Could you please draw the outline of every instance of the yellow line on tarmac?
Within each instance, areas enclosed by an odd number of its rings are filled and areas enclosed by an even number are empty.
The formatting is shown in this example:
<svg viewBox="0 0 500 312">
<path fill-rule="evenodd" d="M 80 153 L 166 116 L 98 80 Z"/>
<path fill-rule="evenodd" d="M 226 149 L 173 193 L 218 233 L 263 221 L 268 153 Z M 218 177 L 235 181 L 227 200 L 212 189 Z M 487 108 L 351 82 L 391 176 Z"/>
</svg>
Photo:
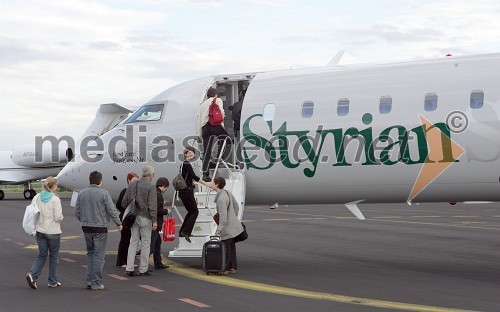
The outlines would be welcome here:
<svg viewBox="0 0 500 312">
<path fill-rule="evenodd" d="M 468 311 L 462 310 L 438 307 L 387 301 L 370 299 L 340 295 L 318 292 L 304 290 L 277 286 L 237 279 L 224 276 L 209 276 L 199 270 L 192 269 L 168 260 L 164 258 L 170 267 L 168 271 L 179 275 L 212 283 L 233 287 L 241 288 L 256 291 L 296 297 L 323 300 L 327 300 L 340 303 L 359 305 L 387 309 L 396 309 L 408 311 L 430 311 L 434 312 L 457 311 Z"/>
<path fill-rule="evenodd" d="M 82 238 L 82 236 L 64 236 L 60 238 L 62 239 L 60 240 L 69 240 L 73 239 Z"/>
<path fill-rule="evenodd" d="M 430 225 L 437 226 L 454 227 L 465 228 L 478 229 L 491 230 L 496 231 L 500 231 L 500 228 L 495 228 L 480 226 L 470 226 L 458 224 L 438 223 L 425 222 L 401 221 L 397 220 L 377 219 L 371 219 L 374 221 L 389 222 L 400 223 L 415 224 Z"/>
</svg>

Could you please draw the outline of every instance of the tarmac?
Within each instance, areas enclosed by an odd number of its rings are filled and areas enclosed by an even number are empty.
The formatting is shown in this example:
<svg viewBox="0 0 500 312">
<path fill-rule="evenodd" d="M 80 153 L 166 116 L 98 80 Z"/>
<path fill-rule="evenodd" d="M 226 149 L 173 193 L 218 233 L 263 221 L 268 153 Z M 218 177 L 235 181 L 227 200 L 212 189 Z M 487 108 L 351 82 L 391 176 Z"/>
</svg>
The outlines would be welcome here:
<svg viewBox="0 0 500 312">
<path fill-rule="evenodd" d="M 237 245 L 238 259 L 238 273 L 226 276 L 207 276 L 201 269 L 201 258 L 167 258 L 168 252 L 176 246 L 178 241 L 162 243 L 163 262 L 171 267 L 167 269 L 153 271 L 151 276 L 127 277 L 124 268 L 115 267 L 119 232 L 113 228 L 109 233 L 102 291 L 85 290 L 85 245 L 81 229 L 67 197 L 63 198 L 63 231 L 57 276 L 63 287 L 47 288 L 48 261 L 37 283 L 39 289 L 33 290 L 28 286 L 25 277 L 37 255 L 36 239 L 24 233 L 21 225 L 25 207 L 30 203 L 21 195 L 8 195 L 0 203 L 0 263 L 2 275 L 0 298 L 0 311 L 73 311 L 196 311 L 202 309 L 217 311 L 340 311 L 386 311 L 390 310 L 413 311 L 500 311 L 500 216 L 499 203 L 450 205 L 445 203 L 405 204 L 359 204 L 367 220 L 359 221 L 342 205 L 282 205 L 275 209 L 264 206 L 247 206 L 243 217 L 250 239 Z"/>
</svg>

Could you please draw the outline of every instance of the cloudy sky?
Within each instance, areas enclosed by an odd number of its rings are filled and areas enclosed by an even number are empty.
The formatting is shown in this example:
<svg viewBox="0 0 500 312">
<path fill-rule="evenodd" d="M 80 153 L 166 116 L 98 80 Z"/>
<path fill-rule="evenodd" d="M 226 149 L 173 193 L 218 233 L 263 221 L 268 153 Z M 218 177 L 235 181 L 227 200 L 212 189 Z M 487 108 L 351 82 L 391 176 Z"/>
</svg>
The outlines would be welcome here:
<svg viewBox="0 0 500 312">
<path fill-rule="evenodd" d="M 113 0 L 102 1 L 82 0 L 0 0 L 0 150 L 10 150 L 14 145 L 34 142 L 34 137 L 41 135 L 69 135 L 78 137 L 93 119 L 99 104 L 113 102 L 126 106 L 140 106 L 158 93 L 180 82 L 214 74 L 281 69 L 300 66 L 323 66 L 340 50 L 347 50 L 340 64 L 370 63 L 442 57 L 449 52 L 455 55 L 500 52 L 500 1 L 496 0 L 408 0 L 346 1 L 312 0 Z"/>
</svg>

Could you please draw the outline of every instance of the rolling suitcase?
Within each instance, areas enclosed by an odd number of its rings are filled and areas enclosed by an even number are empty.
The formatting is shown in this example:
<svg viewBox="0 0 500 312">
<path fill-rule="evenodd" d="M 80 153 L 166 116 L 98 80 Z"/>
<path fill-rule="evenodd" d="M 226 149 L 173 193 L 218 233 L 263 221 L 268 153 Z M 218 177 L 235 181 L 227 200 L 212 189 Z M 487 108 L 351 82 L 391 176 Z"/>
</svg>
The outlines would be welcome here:
<svg viewBox="0 0 500 312">
<path fill-rule="evenodd" d="M 203 270 L 206 274 L 213 273 L 221 274 L 225 271 L 226 263 L 226 249 L 224 243 L 221 241 L 219 236 L 211 236 L 209 241 L 204 244 L 202 254 Z"/>
</svg>

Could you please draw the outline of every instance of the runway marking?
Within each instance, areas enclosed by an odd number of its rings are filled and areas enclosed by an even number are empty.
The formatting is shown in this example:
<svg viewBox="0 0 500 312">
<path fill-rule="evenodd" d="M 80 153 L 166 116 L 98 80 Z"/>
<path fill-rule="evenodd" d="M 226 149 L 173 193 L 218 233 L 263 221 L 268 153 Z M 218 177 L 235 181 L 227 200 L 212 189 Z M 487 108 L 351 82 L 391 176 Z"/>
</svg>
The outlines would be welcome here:
<svg viewBox="0 0 500 312">
<path fill-rule="evenodd" d="M 411 216 L 409 217 L 416 218 L 440 218 L 443 216 Z"/>
<path fill-rule="evenodd" d="M 8 238 L 2 238 L 6 241 L 12 241 L 12 239 Z"/>
<path fill-rule="evenodd" d="M 23 248 L 30 249 L 38 249 L 38 245 L 28 245 Z"/>
<path fill-rule="evenodd" d="M 401 216 L 383 216 L 379 217 L 373 217 L 370 219 L 394 219 L 401 218 Z"/>
<path fill-rule="evenodd" d="M 180 298 L 177 300 L 184 302 L 201 308 L 205 308 L 210 307 L 210 306 L 194 300 L 187 298 Z"/>
<path fill-rule="evenodd" d="M 341 295 L 318 292 L 271 285 L 222 276 L 208 276 L 200 270 L 192 269 L 171 261 L 166 260 L 170 266 L 169 271 L 176 274 L 191 278 L 222 285 L 256 291 L 276 294 L 304 298 L 323 300 L 327 300 L 340 303 L 359 305 L 387 309 L 396 309 L 410 311 L 430 311 L 434 312 L 457 311 L 468 311 L 457 309 L 422 305 L 371 299 Z"/>
<path fill-rule="evenodd" d="M 482 216 L 453 216 L 451 217 L 458 218 L 479 218 Z"/>
<path fill-rule="evenodd" d="M 158 288 L 148 285 L 138 285 L 138 286 L 151 291 L 156 292 L 163 292 L 165 291 Z"/>
<path fill-rule="evenodd" d="M 496 228 L 477 226 L 471 226 L 449 223 L 435 223 L 425 222 L 409 221 L 389 220 L 381 219 L 377 219 L 379 220 L 372 220 L 374 221 L 391 222 L 398 223 L 419 224 L 428 225 L 439 226 L 456 227 L 463 228 L 480 229 L 489 230 L 500 231 L 500 228 Z"/>
<path fill-rule="evenodd" d="M 62 260 L 67 262 L 72 263 L 76 262 L 77 261 L 69 258 L 59 258 Z"/>
<path fill-rule="evenodd" d="M 62 239 L 60 240 L 70 240 L 80 238 L 83 236 L 65 236 L 60 238 Z"/>
<path fill-rule="evenodd" d="M 18 242 L 14 243 L 20 246 L 25 246 L 25 244 L 20 242 Z"/>
<path fill-rule="evenodd" d="M 126 277 L 115 274 L 106 274 L 111 277 L 122 281 L 127 280 L 129 279 L 127 278 Z"/>
<path fill-rule="evenodd" d="M 290 219 L 264 219 L 261 221 L 288 221 L 292 219 Z"/>
</svg>

